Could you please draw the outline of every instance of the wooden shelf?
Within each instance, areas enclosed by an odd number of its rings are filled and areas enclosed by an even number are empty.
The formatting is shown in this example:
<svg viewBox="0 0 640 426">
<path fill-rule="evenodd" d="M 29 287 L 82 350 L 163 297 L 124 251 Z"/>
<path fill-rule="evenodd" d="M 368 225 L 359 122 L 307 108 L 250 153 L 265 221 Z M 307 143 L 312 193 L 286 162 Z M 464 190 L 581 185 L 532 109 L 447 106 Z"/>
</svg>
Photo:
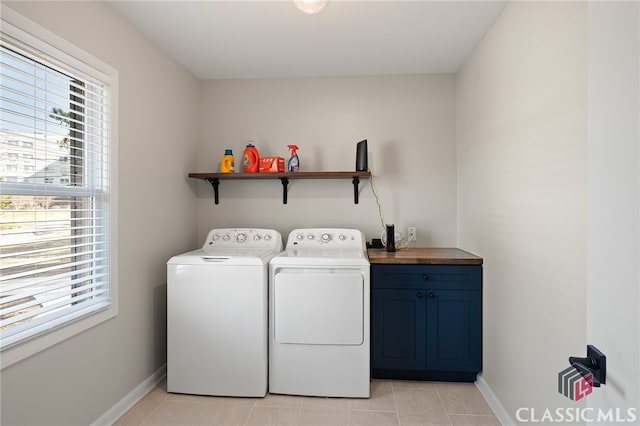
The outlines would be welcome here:
<svg viewBox="0 0 640 426">
<path fill-rule="evenodd" d="M 288 172 L 282 173 L 188 173 L 189 177 L 208 181 L 212 185 L 214 192 L 214 200 L 215 204 L 219 204 L 219 186 L 220 180 L 256 180 L 277 179 L 281 181 L 283 188 L 283 204 L 287 204 L 288 186 L 290 179 L 351 179 L 354 187 L 354 203 L 358 204 L 359 200 L 358 193 L 358 187 L 360 178 L 367 178 L 371 177 L 371 172 L 367 171 L 355 171 L 351 172 L 335 171 L 327 172 L 300 172 L 292 173 Z"/>
</svg>

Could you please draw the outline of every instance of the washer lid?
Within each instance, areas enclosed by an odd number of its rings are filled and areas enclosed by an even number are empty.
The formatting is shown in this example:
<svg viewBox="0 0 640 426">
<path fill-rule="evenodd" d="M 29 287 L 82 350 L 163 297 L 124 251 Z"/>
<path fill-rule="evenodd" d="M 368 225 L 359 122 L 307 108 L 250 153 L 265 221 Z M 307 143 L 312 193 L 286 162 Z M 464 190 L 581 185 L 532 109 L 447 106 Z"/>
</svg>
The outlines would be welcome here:
<svg viewBox="0 0 640 426">
<path fill-rule="evenodd" d="M 259 257 L 257 258 L 271 257 L 280 251 L 276 251 L 262 248 L 263 249 L 224 249 L 206 248 L 201 250 L 209 256 L 215 256 L 238 257 Z"/>
<path fill-rule="evenodd" d="M 168 261 L 168 264 L 181 265 L 213 265 L 238 266 L 267 265 L 270 260 L 279 253 L 278 251 L 254 249 L 250 249 L 244 250 L 240 249 L 232 250 L 228 249 L 224 250 L 206 249 L 208 250 L 199 249 L 175 256 Z"/>
<path fill-rule="evenodd" d="M 309 249 L 300 248 L 288 248 L 273 258 L 271 262 L 280 265 L 327 265 L 350 266 L 356 266 L 369 265 L 368 259 L 366 253 L 361 250 Z"/>
</svg>

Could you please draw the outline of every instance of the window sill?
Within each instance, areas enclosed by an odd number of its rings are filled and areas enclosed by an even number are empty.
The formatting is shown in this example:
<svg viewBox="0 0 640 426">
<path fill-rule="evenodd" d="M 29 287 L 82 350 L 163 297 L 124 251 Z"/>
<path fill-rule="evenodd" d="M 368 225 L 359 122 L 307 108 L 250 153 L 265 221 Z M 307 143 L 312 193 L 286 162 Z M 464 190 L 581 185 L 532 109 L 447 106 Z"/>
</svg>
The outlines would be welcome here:
<svg viewBox="0 0 640 426">
<path fill-rule="evenodd" d="M 74 336 L 113 318 L 117 315 L 117 309 L 113 304 L 109 307 L 99 312 L 94 312 L 88 316 L 67 324 L 54 331 L 50 331 L 40 336 L 31 339 L 23 343 L 7 349 L 0 354 L 0 370 L 4 369 L 10 366 L 26 359 Z"/>
</svg>

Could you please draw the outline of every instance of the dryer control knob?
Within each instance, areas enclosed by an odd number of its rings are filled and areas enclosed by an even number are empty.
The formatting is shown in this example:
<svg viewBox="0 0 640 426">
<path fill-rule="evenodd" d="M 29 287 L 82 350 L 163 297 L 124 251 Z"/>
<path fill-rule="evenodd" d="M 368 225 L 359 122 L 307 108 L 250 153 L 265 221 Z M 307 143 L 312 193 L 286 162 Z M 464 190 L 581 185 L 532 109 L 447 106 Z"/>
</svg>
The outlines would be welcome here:
<svg viewBox="0 0 640 426">
<path fill-rule="evenodd" d="M 297 240 L 302 240 L 304 239 L 304 235 L 302 234 L 297 234 L 296 237 Z"/>
<path fill-rule="evenodd" d="M 264 240 L 268 242 L 269 240 L 270 242 L 272 238 L 271 235 L 268 234 L 264 236 Z"/>
<path fill-rule="evenodd" d="M 327 233 L 323 233 L 321 237 L 322 242 L 329 242 L 331 239 L 331 235 Z"/>
<path fill-rule="evenodd" d="M 340 234 L 339 237 L 340 240 L 342 241 L 346 240 L 347 237 L 343 234 Z"/>
<path fill-rule="evenodd" d="M 254 237 L 255 242 L 256 241 L 259 241 L 261 238 L 262 237 L 258 234 L 257 233 Z M 266 240 L 266 235 L 265 238 Z"/>
<path fill-rule="evenodd" d="M 237 235 L 236 239 L 238 242 L 242 242 L 246 241 L 247 237 L 246 234 L 242 233 L 241 233 Z"/>
<path fill-rule="evenodd" d="M 213 242 L 214 241 L 218 241 L 220 237 L 218 234 L 214 234 L 212 237 Z"/>
<path fill-rule="evenodd" d="M 313 234 L 308 234 L 307 238 L 310 240 L 313 240 L 315 238 Z"/>
<path fill-rule="evenodd" d="M 225 241 L 229 241 L 231 237 L 229 236 L 231 235 L 226 234 L 223 236 L 223 240 Z"/>
</svg>

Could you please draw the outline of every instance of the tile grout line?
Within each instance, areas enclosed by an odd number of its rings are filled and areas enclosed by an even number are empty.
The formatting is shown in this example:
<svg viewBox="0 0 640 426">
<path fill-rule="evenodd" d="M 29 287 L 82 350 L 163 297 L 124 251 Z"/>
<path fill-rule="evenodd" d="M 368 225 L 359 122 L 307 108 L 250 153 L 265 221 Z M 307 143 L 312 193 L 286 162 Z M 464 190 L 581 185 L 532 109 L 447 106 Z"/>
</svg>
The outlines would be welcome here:
<svg viewBox="0 0 640 426">
<path fill-rule="evenodd" d="M 140 423 L 140 426 L 143 426 L 147 420 L 151 417 L 153 413 L 155 413 L 162 404 L 167 401 L 166 395 L 165 394 L 165 398 L 156 405 L 153 410 L 150 411 L 144 418 Z"/>
<path fill-rule="evenodd" d="M 496 417 L 495 415 L 491 414 L 451 414 L 448 416 L 461 416 L 478 417 Z"/>
<path fill-rule="evenodd" d="M 302 397 L 302 399 L 299 409 L 298 407 L 298 412 L 296 416 L 296 420 L 295 424 L 298 425 L 299 425 L 300 420 L 305 401 L 304 397 Z"/>
<path fill-rule="evenodd" d="M 398 405 L 396 400 L 396 396 L 395 387 L 393 384 L 395 382 L 391 381 L 391 388 L 393 401 L 395 409 L 396 417 L 398 426 L 401 426 L 401 423 L 399 413 Z"/>
<path fill-rule="evenodd" d="M 253 405 L 249 411 L 248 415 L 247 415 L 245 420 L 243 423 L 244 426 L 247 426 L 250 418 L 254 411 L 257 405 L 257 401 L 258 400 L 254 401 Z"/>
<path fill-rule="evenodd" d="M 480 393 L 481 401 L 489 408 L 490 414 L 485 413 L 481 413 L 474 410 L 473 411 L 465 412 L 466 410 L 463 408 L 461 412 L 455 411 L 450 413 L 445 406 L 445 410 L 448 416 L 454 415 L 455 416 L 488 416 L 497 417 L 494 412 L 488 404 L 486 400 L 483 395 L 482 395 L 475 384 L 476 383 L 472 383 L 474 391 Z M 466 401 L 469 399 L 460 398 Z M 439 397 L 440 395 L 439 391 L 438 393 Z"/>
<path fill-rule="evenodd" d="M 169 394 L 166 388 L 165 388 L 158 386 L 155 387 L 161 389 L 164 395 L 164 396 L 160 402 L 144 417 L 140 423 L 140 426 L 143 426 L 144 424 L 152 415 L 154 413 L 158 410 L 160 406 L 168 400 L 168 396 Z M 151 394 L 152 391 L 148 393 L 145 397 Z"/>
<path fill-rule="evenodd" d="M 442 396 L 441 396 L 439 391 L 438 390 L 438 385 L 437 387 L 434 383 L 434 389 L 438 398 L 447 417 L 447 419 L 449 422 L 450 426 L 453 426 L 453 423 L 449 413 L 446 406 L 443 401 Z"/>
</svg>

